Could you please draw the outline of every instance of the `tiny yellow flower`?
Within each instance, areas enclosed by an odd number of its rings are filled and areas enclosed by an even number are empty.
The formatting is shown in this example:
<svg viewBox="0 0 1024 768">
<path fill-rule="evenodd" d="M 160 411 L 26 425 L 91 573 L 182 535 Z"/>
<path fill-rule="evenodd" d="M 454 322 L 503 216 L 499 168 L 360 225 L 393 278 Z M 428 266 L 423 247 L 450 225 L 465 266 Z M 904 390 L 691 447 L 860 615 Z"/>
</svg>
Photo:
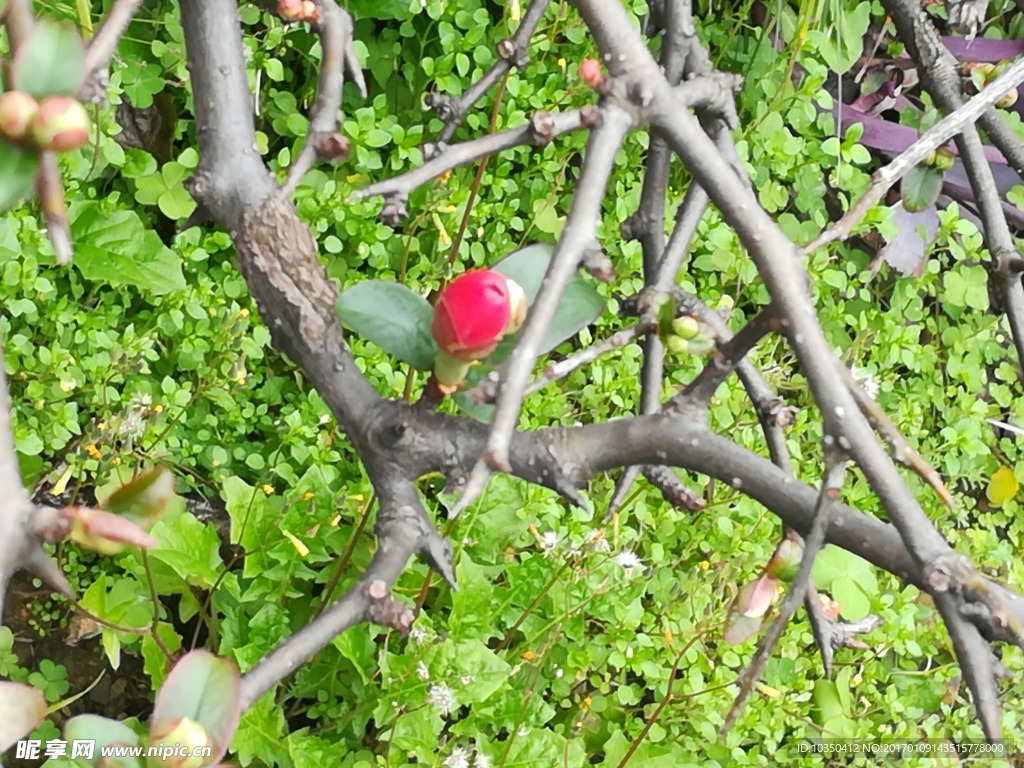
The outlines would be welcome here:
<svg viewBox="0 0 1024 768">
<path fill-rule="evenodd" d="M 332 520 L 330 524 L 332 528 L 333 527 L 337 527 L 340 521 L 341 517 L 340 515 L 336 515 Z"/>
<path fill-rule="evenodd" d="M 527 651 L 522 654 L 522 658 L 527 661 L 532 661 L 535 657 L 535 653 L 531 651 Z"/>
<path fill-rule="evenodd" d="M 757 688 L 762 694 L 771 699 L 778 699 L 781 695 L 780 691 L 767 685 L 762 683 L 758 683 Z"/>
<path fill-rule="evenodd" d="M 122 461 L 120 456 L 117 456 L 113 457 L 112 462 L 115 466 L 120 466 L 122 462 Z"/>
<path fill-rule="evenodd" d="M 93 458 L 97 459 L 101 458 L 102 454 L 99 450 L 95 444 L 90 444 L 86 446 L 87 453 Z"/>
<path fill-rule="evenodd" d="M 303 494 L 302 499 L 302 500 L 307 501 L 313 498 L 314 498 L 315 494 L 312 492 L 307 491 Z"/>
<path fill-rule="evenodd" d="M 156 413 L 160 413 L 164 410 L 164 406 L 161 404 L 156 404 L 153 408 L 153 409 Z"/>
<path fill-rule="evenodd" d="M 101 430 L 107 429 L 106 428 L 106 423 L 104 422 L 98 422 L 97 424 L 97 428 Z"/>
<path fill-rule="evenodd" d="M 560 58 L 557 60 L 557 64 L 560 68 L 565 69 L 566 65 L 566 61 L 565 58 Z"/>
<path fill-rule="evenodd" d="M 309 550 L 298 538 L 288 531 L 283 531 L 284 536 L 290 541 L 300 556 L 305 557 L 309 555 Z M 265 489 L 268 486 L 264 486 Z"/>
<path fill-rule="evenodd" d="M 246 318 L 250 315 L 250 311 L 246 308 L 242 308 L 238 314 L 239 318 Z"/>
<path fill-rule="evenodd" d="M 539 534 L 538 530 L 534 524 L 528 523 L 528 529 L 529 533 L 534 536 L 538 536 Z"/>
<path fill-rule="evenodd" d="M 702 560 L 699 564 L 699 568 L 702 570 L 708 570 L 710 567 L 710 563 L 706 560 Z"/>
<path fill-rule="evenodd" d="M 273 494 L 274 490 L 273 486 L 265 483 L 262 487 L 263 492 L 268 495 Z"/>
<path fill-rule="evenodd" d="M 439 180 L 442 183 L 446 183 L 450 177 L 452 173 L 450 169 L 440 175 Z"/>
<path fill-rule="evenodd" d="M 586 711 L 590 710 L 591 704 L 591 698 L 588 696 L 582 700 L 581 705 L 581 710 Z"/>
</svg>

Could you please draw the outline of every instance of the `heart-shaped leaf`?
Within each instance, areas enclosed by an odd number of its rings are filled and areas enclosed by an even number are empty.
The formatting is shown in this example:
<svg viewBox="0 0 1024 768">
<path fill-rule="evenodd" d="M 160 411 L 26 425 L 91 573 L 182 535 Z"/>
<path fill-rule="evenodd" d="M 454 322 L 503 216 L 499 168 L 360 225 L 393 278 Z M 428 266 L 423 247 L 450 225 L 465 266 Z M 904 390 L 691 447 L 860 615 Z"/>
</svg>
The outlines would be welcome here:
<svg viewBox="0 0 1024 768">
<path fill-rule="evenodd" d="M 32 34 L 19 51 L 12 68 L 12 82 L 15 88 L 37 98 L 58 94 L 72 96 L 76 94 L 84 78 L 85 71 L 83 43 L 79 34 L 70 26 L 43 21 L 36 24 Z"/>
<path fill-rule="evenodd" d="M 909 212 L 917 212 L 925 210 L 935 203 L 941 190 L 943 177 L 943 172 L 933 166 L 919 165 L 911 169 L 903 179 L 901 183 L 901 195 L 905 209 Z"/>
<path fill-rule="evenodd" d="M 189 652 L 180 660 L 168 676 L 158 694 L 150 724 L 150 734 L 157 733 L 169 723 L 182 718 L 187 718 L 203 727 L 215 745 L 210 762 L 220 759 L 226 751 L 237 728 L 241 712 L 240 676 L 234 663 L 203 650 Z"/>
<path fill-rule="evenodd" d="M 3 170 L 0 174 L 0 213 L 3 213 L 17 204 L 30 190 L 34 180 L 39 158 L 36 153 L 26 150 L 4 140 L 0 138 L 0 166 Z"/>
<path fill-rule="evenodd" d="M 405 286 L 395 282 L 376 280 L 359 282 L 342 292 L 336 301 L 336 311 L 344 325 L 401 360 L 421 370 L 431 370 L 438 350 L 430 332 L 434 309 L 425 299 Z"/>
<path fill-rule="evenodd" d="M 31 686 L 0 680 L 0 755 L 32 731 L 45 718 L 47 711 L 47 702 L 42 692 Z"/>
</svg>

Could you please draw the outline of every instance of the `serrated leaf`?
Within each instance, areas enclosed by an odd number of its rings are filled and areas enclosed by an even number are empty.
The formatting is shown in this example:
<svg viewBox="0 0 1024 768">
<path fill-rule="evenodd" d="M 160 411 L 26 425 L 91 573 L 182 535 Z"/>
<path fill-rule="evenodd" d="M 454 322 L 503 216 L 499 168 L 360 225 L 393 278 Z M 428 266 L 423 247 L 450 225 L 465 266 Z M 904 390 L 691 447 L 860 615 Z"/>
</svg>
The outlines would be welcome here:
<svg viewBox="0 0 1024 768">
<path fill-rule="evenodd" d="M 0 214 L 5 212 L 16 205 L 31 190 L 38 164 L 38 154 L 21 148 L 4 140 L 0 139 L 0 166 L 3 170 L 0 174 Z"/>
<path fill-rule="evenodd" d="M 240 676 L 234 662 L 202 650 L 189 652 L 176 664 L 158 693 L 150 725 L 150 733 L 177 718 L 189 718 L 203 727 L 215 744 L 213 760 L 219 760 L 225 753 L 237 728 L 241 711 Z"/>
<path fill-rule="evenodd" d="M 336 310 L 344 325 L 399 359 L 421 370 L 432 370 L 437 349 L 430 330 L 434 311 L 430 304 L 421 296 L 405 286 L 391 281 L 367 280 L 356 284 L 343 291 L 337 299 Z"/>
<path fill-rule="evenodd" d="M 18 741 L 30 733 L 45 718 L 47 711 L 47 703 L 44 694 L 34 687 L 12 682 L 0 681 L 0 754 L 6 751 Z"/>
<path fill-rule="evenodd" d="M 165 246 L 156 233 L 144 225 L 138 214 L 132 211 L 106 212 L 99 203 L 88 202 L 74 208 L 71 229 L 76 244 L 74 264 L 87 279 L 119 285 L 132 285 L 155 294 L 163 294 L 183 289 L 185 285 L 180 256 Z"/>
<path fill-rule="evenodd" d="M 998 468 L 992 475 L 986 491 L 986 495 L 990 503 L 994 506 L 1000 506 L 1015 496 L 1019 490 L 1019 484 L 1013 470 L 1006 466 Z"/>
<path fill-rule="evenodd" d="M 36 98 L 59 94 L 74 96 L 83 82 L 85 72 L 83 43 L 80 36 L 72 27 L 47 21 L 42 21 L 36 24 L 32 34 L 20 49 L 12 67 L 12 82 L 15 89 L 26 92 Z"/>
<path fill-rule="evenodd" d="M 935 203 L 941 190 L 943 177 L 943 172 L 933 166 L 919 165 L 911 169 L 901 181 L 901 195 L 905 209 L 909 212 L 916 212 L 923 211 Z"/>
</svg>

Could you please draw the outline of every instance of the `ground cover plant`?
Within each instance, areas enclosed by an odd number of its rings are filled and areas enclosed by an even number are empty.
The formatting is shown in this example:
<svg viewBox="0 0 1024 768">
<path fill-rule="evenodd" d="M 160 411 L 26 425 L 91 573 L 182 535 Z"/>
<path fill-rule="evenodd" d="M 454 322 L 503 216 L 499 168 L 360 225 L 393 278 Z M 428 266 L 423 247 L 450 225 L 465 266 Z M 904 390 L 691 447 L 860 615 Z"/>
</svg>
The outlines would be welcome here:
<svg viewBox="0 0 1024 768">
<path fill-rule="evenodd" d="M 1013 3 L 879 3 L 493 2 L 170 1 L 3 0 L 0 144 L 0 248 L 4 377 L 0 384 L 0 596 L 0 748 L 14 765 L 100 764 L 100 758 L 26 752 L 24 739 L 211 746 L 209 758 L 172 755 L 172 765 L 551 766 L 850 764 L 852 755 L 800 752 L 807 739 L 933 739 L 937 749 L 1000 747 L 984 764 L 1013 765 L 1022 759 L 1024 607 L 1020 508 L 1024 294 L 1022 283 L 1021 15 Z"/>
</svg>

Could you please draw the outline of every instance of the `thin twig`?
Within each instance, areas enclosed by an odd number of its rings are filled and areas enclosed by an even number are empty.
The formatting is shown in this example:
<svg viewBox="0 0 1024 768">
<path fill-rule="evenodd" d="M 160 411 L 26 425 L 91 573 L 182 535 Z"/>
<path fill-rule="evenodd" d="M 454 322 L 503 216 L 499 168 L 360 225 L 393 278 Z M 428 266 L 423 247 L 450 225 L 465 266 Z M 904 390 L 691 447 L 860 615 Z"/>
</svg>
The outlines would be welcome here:
<svg viewBox="0 0 1024 768">
<path fill-rule="evenodd" d="M 633 125 L 632 115 L 612 101 L 601 106 L 601 123 L 590 134 L 576 192 L 565 226 L 538 293 L 530 309 L 519 339 L 509 355 L 500 388 L 485 453 L 472 472 L 451 514 L 457 515 L 476 499 L 484 488 L 492 470 L 510 471 L 508 452 L 511 438 L 516 426 L 529 375 L 538 355 L 538 351 L 557 310 L 564 292 L 577 269 L 584 251 L 595 239 L 595 231 L 616 153 Z"/>
<path fill-rule="evenodd" d="M 877 403 L 864 391 L 852 373 L 844 365 L 843 370 L 846 384 L 864 415 L 883 439 L 891 446 L 893 459 L 901 464 L 912 469 L 929 485 L 950 509 L 954 509 L 954 500 L 937 472 L 910 444 Z"/>
<path fill-rule="evenodd" d="M 850 208 L 848 212 L 837 222 L 823 231 L 802 249 L 806 255 L 835 240 L 845 240 L 867 212 L 882 200 L 888 190 L 912 169 L 920 164 L 931 152 L 944 145 L 968 125 L 973 125 L 985 111 L 1008 92 L 1024 82 L 1024 57 L 1021 57 L 1008 69 L 982 91 L 957 108 L 923 134 L 920 138 L 888 164 L 873 174 L 871 186 Z"/>
<path fill-rule="evenodd" d="M 89 43 L 85 51 L 84 64 L 86 81 L 90 80 L 98 72 L 108 66 L 124 33 L 144 0 L 115 0 L 95 35 Z"/>
<path fill-rule="evenodd" d="M 350 194 L 350 200 L 359 200 L 374 196 L 406 196 L 425 183 L 453 169 L 473 162 L 483 157 L 523 145 L 544 146 L 557 136 L 583 128 L 594 127 L 599 118 L 597 109 L 591 105 L 582 108 L 560 113 L 536 112 L 528 123 L 493 134 L 451 146 L 419 167 L 398 176 L 375 183 Z"/>
<path fill-rule="evenodd" d="M 349 66 L 349 52 L 353 51 L 352 30 L 353 26 L 350 14 L 332 0 L 326 0 L 318 3 L 321 19 L 313 26 L 321 44 L 321 57 L 315 102 L 311 110 L 308 134 L 302 148 L 289 169 L 282 191 L 290 196 L 305 175 L 319 159 L 334 163 L 348 155 L 349 141 L 339 133 L 341 121 L 340 112 L 346 73 L 365 97 L 366 90 L 361 68 Z"/>
<path fill-rule="evenodd" d="M 512 38 L 500 41 L 497 47 L 499 57 L 483 76 L 458 97 L 436 96 L 432 99 L 436 113 L 446 123 L 437 139 L 424 148 L 424 156 L 429 160 L 445 151 L 446 146 L 462 123 L 471 108 L 496 84 L 514 68 L 523 68 L 529 60 L 526 50 L 535 31 L 551 0 L 532 0 Z"/>
<path fill-rule="evenodd" d="M 839 438 L 828 434 L 823 439 L 826 469 L 819 494 L 812 525 L 804 540 L 804 547 L 800 564 L 777 616 L 761 641 L 753 658 L 738 679 L 740 690 L 720 731 L 723 735 L 731 729 L 760 677 L 774 649 L 790 620 L 813 584 L 812 577 L 813 567 L 818 554 L 824 546 L 835 503 L 838 498 L 845 470 L 845 457 L 839 447 Z"/>
<path fill-rule="evenodd" d="M 777 330 L 777 313 L 771 304 L 748 322 L 738 333 L 727 341 L 720 343 L 715 353 L 696 378 L 666 404 L 666 409 L 681 409 L 691 405 L 705 409 L 720 385 L 766 334 Z"/>
<path fill-rule="evenodd" d="M 579 351 L 560 361 L 548 365 L 543 372 L 526 390 L 527 396 L 540 391 L 553 382 L 566 377 L 578 369 L 595 361 L 603 355 L 621 348 L 645 333 L 638 324 L 617 332 L 599 342 Z"/>
</svg>

